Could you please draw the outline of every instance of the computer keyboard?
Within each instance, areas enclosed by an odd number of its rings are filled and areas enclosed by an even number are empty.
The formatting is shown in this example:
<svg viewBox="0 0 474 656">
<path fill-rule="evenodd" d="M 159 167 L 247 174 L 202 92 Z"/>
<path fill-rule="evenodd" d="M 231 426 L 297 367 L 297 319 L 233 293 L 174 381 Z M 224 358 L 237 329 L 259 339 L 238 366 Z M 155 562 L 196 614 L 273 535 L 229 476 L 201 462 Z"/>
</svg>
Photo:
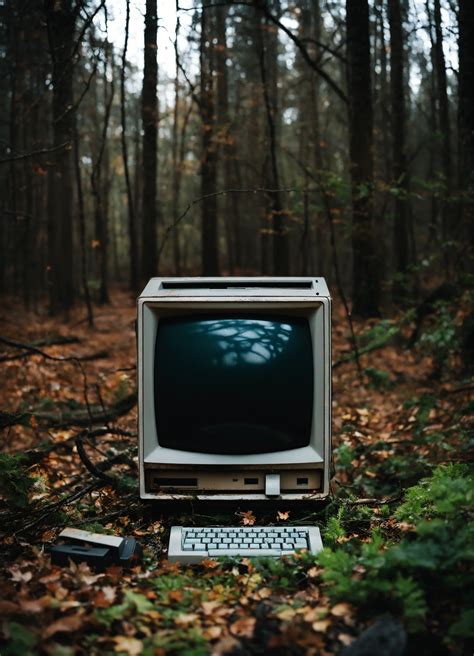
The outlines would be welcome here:
<svg viewBox="0 0 474 656">
<path fill-rule="evenodd" d="M 291 554 L 300 549 L 306 549 L 312 553 L 317 553 L 323 549 L 319 528 L 312 526 L 258 527 L 205 527 L 199 528 L 191 527 L 173 526 L 171 530 L 168 553 L 168 560 L 187 564 L 196 563 L 204 559 L 226 556 L 255 557 L 278 557 Z"/>
</svg>

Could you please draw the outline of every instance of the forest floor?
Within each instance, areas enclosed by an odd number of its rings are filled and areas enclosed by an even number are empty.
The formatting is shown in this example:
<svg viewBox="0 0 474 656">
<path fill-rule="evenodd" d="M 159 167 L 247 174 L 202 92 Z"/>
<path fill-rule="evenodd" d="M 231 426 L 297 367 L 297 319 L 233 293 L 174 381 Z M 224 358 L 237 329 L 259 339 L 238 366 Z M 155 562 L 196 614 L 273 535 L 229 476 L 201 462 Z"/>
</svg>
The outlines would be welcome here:
<svg viewBox="0 0 474 656">
<path fill-rule="evenodd" d="M 302 552 L 281 561 L 208 561 L 191 567 L 168 563 L 165 555 L 171 524 L 204 525 L 211 519 L 193 508 L 158 512 L 138 499 L 137 481 L 135 306 L 128 296 L 116 290 L 111 305 L 95 309 L 95 327 L 89 330 L 80 307 L 63 323 L 5 303 L 0 315 L 0 382 L 1 386 L 0 431 L 0 651 L 1 655 L 140 654 L 193 656 L 231 654 L 309 655 L 326 654 L 404 654 L 422 654 L 467 653 L 474 617 L 468 564 L 472 556 L 472 474 L 467 463 L 469 428 L 472 424 L 472 381 L 463 379 L 455 352 L 441 362 L 428 348 L 406 348 L 411 325 L 405 318 L 354 323 L 361 350 L 362 378 L 351 358 L 348 324 L 336 299 L 333 326 L 333 403 L 334 471 L 331 497 L 326 504 L 295 509 L 283 507 L 266 514 L 243 503 L 232 512 L 211 518 L 213 522 L 232 524 L 319 524 L 326 548 L 319 557 Z M 136 537 L 145 550 L 143 563 L 125 571 L 115 566 L 97 573 L 84 564 L 61 568 L 51 566 L 48 550 L 65 525 Z"/>
</svg>

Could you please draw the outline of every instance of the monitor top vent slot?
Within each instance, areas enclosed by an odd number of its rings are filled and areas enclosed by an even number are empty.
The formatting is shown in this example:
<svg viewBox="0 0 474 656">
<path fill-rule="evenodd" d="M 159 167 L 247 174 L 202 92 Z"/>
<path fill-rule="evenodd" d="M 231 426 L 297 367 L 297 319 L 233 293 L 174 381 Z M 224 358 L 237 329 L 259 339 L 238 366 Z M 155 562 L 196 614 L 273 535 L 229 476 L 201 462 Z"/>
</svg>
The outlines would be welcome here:
<svg viewBox="0 0 474 656">
<path fill-rule="evenodd" d="M 291 282 L 269 281 L 257 281 L 253 282 L 249 281 L 231 282 L 227 281 L 217 282 L 206 282 L 190 281 L 186 282 L 162 281 L 162 289 L 167 290 L 197 290 L 220 289 L 308 289 L 312 289 L 312 281 Z"/>
</svg>

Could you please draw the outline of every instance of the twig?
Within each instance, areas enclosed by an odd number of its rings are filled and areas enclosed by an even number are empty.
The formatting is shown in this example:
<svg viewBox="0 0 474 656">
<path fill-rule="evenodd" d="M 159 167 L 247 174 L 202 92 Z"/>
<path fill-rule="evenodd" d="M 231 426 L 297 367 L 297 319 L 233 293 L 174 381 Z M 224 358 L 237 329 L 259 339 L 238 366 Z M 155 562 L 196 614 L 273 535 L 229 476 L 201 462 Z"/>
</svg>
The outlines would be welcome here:
<svg viewBox="0 0 474 656">
<path fill-rule="evenodd" d="M 190 201 L 182 213 L 167 226 L 163 235 L 160 247 L 158 251 L 158 262 L 171 232 L 187 215 L 192 208 L 197 204 L 209 198 L 224 195 L 230 193 L 257 193 L 276 194 L 286 192 L 308 193 L 316 190 L 315 189 L 287 188 L 271 189 L 263 187 L 259 187 L 257 188 L 235 188 L 225 189 L 201 196 Z"/>
<path fill-rule="evenodd" d="M 0 160 L 0 165 L 14 161 L 22 160 L 38 156 L 52 153 L 66 148 L 71 149 L 73 144 L 69 141 L 62 144 L 52 147 L 35 150 L 25 153 L 19 154 L 6 158 Z"/>
<path fill-rule="evenodd" d="M 474 385 L 468 385 L 460 387 L 450 390 L 444 390 L 444 393 L 448 395 L 450 394 L 454 394 L 463 392 L 467 392 L 474 391 Z"/>
<path fill-rule="evenodd" d="M 109 476 L 109 475 L 102 471 L 90 460 L 85 451 L 83 441 L 83 437 L 88 435 L 88 431 L 84 431 L 77 435 L 75 439 L 76 448 L 79 456 L 86 469 L 96 477 L 110 484 L 115 486 L 117 483 L 117 479 L 114 477 Z"/>
<path fill-rule="evenodd" d="M 401 499 L 401 493 L 394 496 L 385 499 L 367 498 L 362 498 L 347 502 L 347 505 L 353 506 L 366 505 L 372 505 L 379 506 L 394 503 Z"/>
<path fill-rule="evenodd" d="M 31 522 L 22 526 L 14 531 L 17 535 L 26 531 L 43 522 L 52 512 L 81 498 L 102 484 L 94 480 L 83 488 L 63 499 L 53 503 L 46 507 L 41 509 L 43 511 L 41 515 Z"/>
</svg>

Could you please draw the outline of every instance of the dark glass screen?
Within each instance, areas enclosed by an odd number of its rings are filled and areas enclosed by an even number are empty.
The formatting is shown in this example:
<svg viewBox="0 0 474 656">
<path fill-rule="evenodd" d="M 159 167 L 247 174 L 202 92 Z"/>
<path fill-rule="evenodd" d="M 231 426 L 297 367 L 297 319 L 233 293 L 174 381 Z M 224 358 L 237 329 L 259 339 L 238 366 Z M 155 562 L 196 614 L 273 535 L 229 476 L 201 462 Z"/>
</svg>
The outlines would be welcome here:
<svg viewBox="0 0 474 656">
<path fill-rule="evenodd" d="M 313 364 L 312 345 L 308 319 L 278 316 L 274 318 L 248 315 L 216 316 L 201 315 L 159 320 L 155 352 L 155 403 L 157 432 L 161 446 L 186 451 L 220 454 L 251 454 L 286 450 L 309 445 L 313 402 Z"/>
</svg>

